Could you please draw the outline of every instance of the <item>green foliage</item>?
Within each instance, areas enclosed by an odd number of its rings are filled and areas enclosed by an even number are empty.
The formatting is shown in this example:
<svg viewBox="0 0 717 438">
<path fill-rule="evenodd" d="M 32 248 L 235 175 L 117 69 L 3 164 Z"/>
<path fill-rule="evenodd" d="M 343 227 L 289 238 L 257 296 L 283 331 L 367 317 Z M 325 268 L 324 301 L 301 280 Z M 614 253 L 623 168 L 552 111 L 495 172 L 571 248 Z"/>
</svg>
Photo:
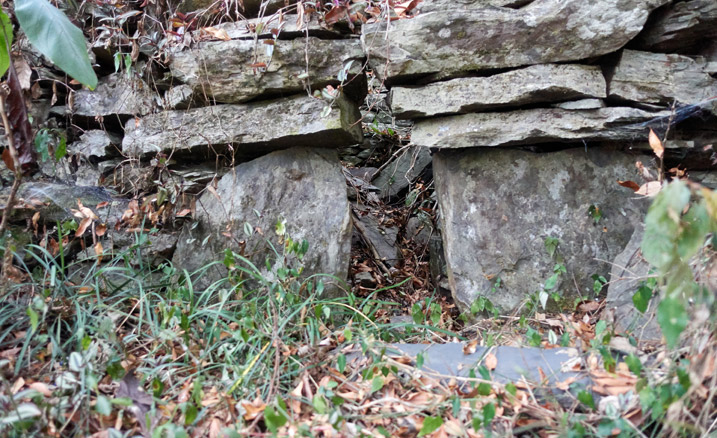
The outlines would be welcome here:
<svg viewBox="0 0 717 438">
<path fill-rule="evenodd" d="M 97 78 L 90 63 L 84 36 L 81 30 L 72 24 L 64 14 L 46 0 L 15 0 L 15 13 L 18 20 L 29 41 L 44 55 L 48 57 L 52 62 L 76 80 L 93 90 L 97 85 Z"/>
<path fill-rule="evenodd" d="M 435 431 L 442 425 L 443 425 L 443 421 L 442 417 L 428 417 L 424 419 L 423 425 L 418 435 L 419 437 L 431 434 Z"/>
<path fill-rule="evenodd" d="M 13 28 L 10 19 L 6 13 L 0 11 L 0 78 L 8 71 L 10 64 L 10 60 L 9 49 L 12 45 L 13 39 Z"/>
<path fill-rule="evenodd" d="M 700 298 L 700 288 L 695 279 L 690 263 L 697 256 L 708 241 L 708 234 L 717 231 L 717 195 L 708 189 L 692 190 L 684 181 L 676 180 L 665 186 L 655 199 L 648 211 L 645 221 L 645 231 L 642 243 L 642 252 L 646 260 L 656 268 L 664 296 L 657 310 L 657 320 L 667 341 L 668 347 L 676 346 L 689 320 L 685 304 L 688 298 Z M 633 297 L 633 301 L 638 310 L 644 313 L 651 291 L 646 287 L 641 287 Z"/>
<path fill-rule="evenodd" d="M 559 239 L 552 237 L 549 236 L 544 239 L 544 245 L 547 252 L 550 256 L 551 257 L 553 257 L 559 244 Z"/>
</svg>

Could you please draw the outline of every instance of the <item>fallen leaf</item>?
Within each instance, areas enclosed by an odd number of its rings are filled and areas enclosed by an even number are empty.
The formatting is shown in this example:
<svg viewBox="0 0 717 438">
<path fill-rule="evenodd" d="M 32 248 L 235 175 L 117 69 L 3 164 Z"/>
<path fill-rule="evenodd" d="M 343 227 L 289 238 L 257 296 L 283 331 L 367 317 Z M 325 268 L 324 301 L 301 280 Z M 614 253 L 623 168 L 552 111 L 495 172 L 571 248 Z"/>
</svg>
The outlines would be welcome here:
<svg viewBox="0 0 717 438">
<path fill-rule="evenodd" d="M 176 217 L 184 217 L 190 214 L 191 214 L 191 209 L 187 208 L 184 209 L 176 213 Z"/>
<path fill-rule="evenodd" d="M 662 186 L 661 182 L 657 181 L 652 181 L 642 185 L 635 193 L 647 197 L 653 197 L 657 195 L 660 191 Z"/>
<path fill-rule="evenodd" d="M 245 421 L 252 421 L 264 411 L 266 405 L 258 396 L 253 402 L 247 401 L 240 401 L 240 405 L 243 407 L 246 412 L 243 416 Z"/>
<path fill-rule="evenodd" d="M 11 388 L 11 393 L 16 395 L 19 391 L 25 384 L 25 380 L 21 377 L 19 377 L 14 383 Z"/>
<path fill-rule="evenodd" d="M 75 233 L 75 237 L 80 237 L 86 232 L 87 228 L 91 225 L 92 221 L 92 219 L 88 217 L 85 217 L 80 223 Z"/>
<path fill-rule="evenodd" d="M 494 354 L 490 353 L 485 357 L 485 366 L 490 370 L 494 370 L 497 366 L 498 361 L 496 356 Z"/>
<path fill-rule="evenodd" d="M 222 29 L 218 29 L 214 27 L 205 27 L 207 28 L 202 28 L 200 33 L 206 34 L 216 39 L 227 41 L 232 40 L 226 31 L 226 30 Z"/>
<path fill-rule="evenodd" d="M 53 396 L 52 395 L 52 391 L 47 384 L 46 384 L 42 382 L 34 382 L 29 385 L 30 388 L 35 390 L 39 392 L 43 395 L 47 397 Z"/>
<path fill-rule="evenodd" d="M 650 146 L 655 154 L 658 158 L 662 159 L 664 155 L 664 147 L 662 142 L 652 129 L 650 129 L 649 138 L 649 142 Z"/>
<path fill-rule="evenodd" d="M 633 181 L 624 181 L 618 180 L 617 183 L 621 186 L 628 188 L 634 191 L 638 191 L 640 188 L 639 184 Z"/>
<path fill-rule="evenodd" d="M 467 355 L 473 354 L 476 352 L 478 341 L 479 340 L 475 339 L 470 341 L 463 345 L 463 353 Z"/>
</svg>

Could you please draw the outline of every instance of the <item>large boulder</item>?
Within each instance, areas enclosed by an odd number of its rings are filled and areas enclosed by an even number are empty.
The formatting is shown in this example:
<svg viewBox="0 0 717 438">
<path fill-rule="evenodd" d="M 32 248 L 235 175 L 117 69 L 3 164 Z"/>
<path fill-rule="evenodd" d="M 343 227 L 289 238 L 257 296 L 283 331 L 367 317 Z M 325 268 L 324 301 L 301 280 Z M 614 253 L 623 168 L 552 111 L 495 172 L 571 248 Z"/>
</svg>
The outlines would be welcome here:
<svg viewBox="0 0 717 438">
<path fill-rule="evenodd" d="M 596 66 L 547 64 L 533 66 L 485 77 L 469 77 L 434 83 L 421 87 L 392 87 L 390 97 L 390 103 L 393 115 L 399 118 L 412 118 L 481 111 L 486 109 L 524 105 L 543 102 L 558 102 L 589 97 L 606 98 L 606 83 L 600 69 Z"/>
<path fill-rule="evenodd" d="M 717 79 L 713 78 L 705 71 L 707 64 L 702 58 L 696 60 L 686 56 L 671 54 L 652 53 L 630 50 L 624 50 L 621 58 L 609 83 L 609 94 L 611 98 L 635 102 L 660 105 L 668 107 L 676 101 L 678 105 L 690 104 L 696 104 L 717 96 Z"/>
<path fill-rule="evenodd" d="M 286 235 L 295 241 L 308 240 L 309 248 L 303 259 L 304 275 L 329 274 L 342 280 L 346 279 L 349 264 L 351 232 L 351 219 L 345 184 L 336 152 L 326 149 L 293 148 L 288 150 L 278 151 L 249 162 L 241 164 L 221 178 L 215 190 L 202 195 L 197 202 L 195 223 L 183 228 L 173 259 L 175 266 L 193 272 L 213 261 L 224 260 L 224 251 L 228 248 L 247 257 L 259 268 L 265 271 L 267 257 L 273 269 L 282 263 L 267 242 L 271 243 L 281 255 L 282 247 L 275 232 L 276 222 L 285 221 Z M 209 269 L 197 285 L 202 288 L 225 276 L 227 271 L 222 263 Z M 289 255 L 286 262 L 298 268 L 296 256 Z M 330 293 L 338 293 L 339 287 L 327 288 Z M 255 230 L 250 236 L 245 230 Z"/>
<path fill-rule="evenodd" d="M 670 0 L 598 0 L 587 2 L 580 0 L 539 0 L 517 9 L 498 7 L 476 0 L 464 8 L 448 7 L 418 14 L 415 18 L 388 22 L 384 20 L 363 26 L 361 39 L 374 72 L 391 83 L 418 75 L 439 74 L 450 76 L 461 72 L 513 67 L 562 61 L 579 60 L 611 53 L 623 46 L 640 32 L 651 11 Z"/>
<path fill-rule="evenodd" d="M 463 148 L 479 146 L 496 146 L 529 145 L 538 143 L 601 140 L 608 141 L 632 140 L 636 138 L 646 138 L 648 122 L 661 117 L 667 118 L 670 114 L 669 110 L 655 113 L 628 107 L 609 107 L 589 110 L 575 110 L 556 108 L 541 108 L 503 112 L 475 113 L 422 120 L 416 123 L 411 137 L 414 144 L 425 147 L 440 148 Z"/>
<path fill-rule="evenodd" d="M 717 3 L 713 0 L 689 0 L 687 1 L 677 1 L 668 6 L 657 11 L 645 27 L 644 31 L 639 34 L 635 41 L 635 46 L 645 50 L 665 52 L 672 52 L 689 49 L 702 42 L 717 38 Z"/>
<path fill-rule="evenodd" d="M 297 146 L 310 146 L 336 148 L 362 142 L 363 136 L 359 121 L 360 112 L 354 103 L 342 97 L 337 100 L 326 117 L 320 117 L 327 102 L 305 96 L 296 97 L 238 105 L 221 105 L 190 109 L 186 111 L 171 110 L 151 115 L 139 120 L 131 119 L 125 128 L 126 133 L 122 145 L 123 152 L 128 155 L 141 156 L 159 152 L 190 153 L 206 153 L 209 149 L 215 153 L 223 153 L 231 147 L 234 154 L 254 156 L 274 150 Z"/>
<path fill-rule="evenodd" d="M 364 56 L 359 40 L 324 40 L 311 37 L 291 40 L 272 40 L 273 44 L 268 45 L 252 40 L 235 40 L 202 42 L 192 49 L 175 52 L 170 56 L 170 68 L 173 76 L 194 88 L 195 93 L 206 94 L 208 98 L 223 103 L 242 103 L 263 95 L 293 94 L 308 88 L 317 89 L 329 84 L 338 84 L 337 75 L 347 66 L 350 74 L 357 74 L 362 68 Z"/>
<path fill-rule="evenodd" d="M 531 294 L 541 290 L 546 280 L 553 275 L 556 263 L 562 262 L 568 270 L 555 287 L 567 298 L 591 295 L 594 274 L 607 275 L 610 269 L 609 263 L 625 246 L 646 211 L 647 201 L 636 198 L 633 192 L 619 186 L 615 181 L 637 179 L 634 156 L 617 150 L 583 147 L 556 152 L 539 154 L 521 150 L 478 148 L 456 151 L 440 151 L 434 154 L 433 168 L 441 215 L 442 233 L 450 285 L 455 300 L 463 310 L 467 308 L 480 296 L 485 296 L 504 312 L 514 309 Z M 546 249 L 546 238 L 558 239 L 558 245 L 552 257 Z M 596 224 L 595 215 L 588 214 L 593 206 L 603 214 Z M 499 289 L 493 288 L 498 278 L 502 281 Z"/>
</svg>

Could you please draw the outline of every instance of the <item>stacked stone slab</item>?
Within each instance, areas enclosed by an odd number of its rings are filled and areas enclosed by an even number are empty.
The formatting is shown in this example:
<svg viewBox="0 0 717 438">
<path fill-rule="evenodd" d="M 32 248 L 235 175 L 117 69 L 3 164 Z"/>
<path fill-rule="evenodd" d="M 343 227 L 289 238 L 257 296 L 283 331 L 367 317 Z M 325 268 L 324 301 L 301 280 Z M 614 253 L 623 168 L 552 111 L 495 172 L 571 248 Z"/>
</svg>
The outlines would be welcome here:
<svg viewBox="0 0 717 438">
<path fill-rule="evenodd" d="M 649 201 L 616 184 L 617 180 L 642 181 L 634 162 L 642 161 L 649 165 L 650 157 L 640 154 L 650 128 L 662 134 L 670 121 L 699 111 L 703 113 L 690 133 L 699 132 L 696 150 L 715 137 L 713 99 L 717 94 L 712 55 L 694 56 L 706 52 L 712 33 L 714 2 L 655 0 L 553 0 L 529 1 L 467 0 L 423 2 L 413 19 L 364 25 L 361 40 L 375 73 L 392 86 L 389 101 L 395 117 L 415 120 L 412 142 L 416 148 L 431 149 L 449 283 L 456 302 L 465 311 L 479 296 L 486 296 L 504 312 L 512 311 L 544 292 L 560 294 L 570 304 L 574 298 L 594 296 L 594 275 L 608 276 L 611 261 L 622 252 L 643 217 Z M 563 264 L 567 271 L 554 286 L 545 283 Z"/>
</svg>

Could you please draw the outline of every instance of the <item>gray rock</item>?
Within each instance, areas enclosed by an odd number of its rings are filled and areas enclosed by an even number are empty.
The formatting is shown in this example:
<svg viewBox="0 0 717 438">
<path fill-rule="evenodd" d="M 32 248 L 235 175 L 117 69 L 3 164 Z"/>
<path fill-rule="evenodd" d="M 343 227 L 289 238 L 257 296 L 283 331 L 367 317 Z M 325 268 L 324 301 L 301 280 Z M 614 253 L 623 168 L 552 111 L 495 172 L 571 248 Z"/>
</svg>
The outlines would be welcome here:
<svg viewBox="0 0 717 438">
<path fill-rule="evenodd" d="M 695 181 L 713 190 L 717 189 L 717 171 L 693 171 L 689 173 L 689 179 Z"/>
<path fill-rule="evenodd" d="M 482 1 L 464 2 L 466 9 L 444 8 L 418 15 L 412 19 L 389 22 L 383 21 L 363 26 L 361 38 L 372 70 L 382 78 L 395 81 L 417 75 L 440 74 L 449 76 L 462 72 L 585 59 L 610 53 L 622 47 L 641 31 L 650 11 L 670 0 L 598 0 L 587 3 L 581 0 L 544 0 L 533 2 L 519 9 L 500 8 L 489 5 Z"/>
<path fill-rule="evenodd" d="M 262 152 L 296 146 L 308 146 L 337 148 L 361 142 L 363 137 L 360 124 L 354 123 L 361 117 L 356 105 L 344 98 L 339 98 L 326 118 L 320 116 L 327 102 L 301 95 L 296 97 L 238 105 L 222 105 L 191 109 L 186 111 L 167 111 L 145 117 L 136 124 L 134 118 L 128 121 L 122 147 L 124 153 L 134 156 L 160 152 L 206 152 L 210 146 L 212 151 L 223 153 L 229 144 L 235 148 L 235 152 L 258 155 Z"/>
<path fill-rule="evenodd" d="M 195 106 L 204 106 L 205 102 L 203 97 L 195 95 L 194 90 L 191 86 L 184 84 L 170 88 L 165 93 L 162 103 L 163 108 L 168 109 L 186 109 Z"/>
<path fill-rule="evenodd" d="M 145 115 L 151 113 L 156 108 L 157 96 L 143 80 L 136 78 L 128 78 L 125 74 L 116 73 L 101 79 L 95 90 L 82 89 L 75 92 L 71 107 L 74 115 L 89 117 L 104 117 L 114 115 L 127 116 Z"/>
<path fill-rule="evenodd" d="M 405 227 L 405 239 L 413 242 L 420 247 L 426 247 L 429 243 L 430 239 L 434 232 L 433 225 L 428 217 L 413 216 L 408 221 Z"/>
<path fill-rule="evenodd" d="M 582 148 L 539 154 L 513 149 L 476 149 L 434 153 L 434 174 L 441 215 L 441 227 L 449 279 L 454 299 L 465 310 L 481 295 L 486 296 L 503 312 L 514 309 L 531 294 L 542 289 L 542 283 L 552 275 L 556 262 L 562 259 L 567 269 L 564 289 L 559 283 L 557 288 L 569 299 L 576 296 L 575 283 L 583 296 L 592 293 L 592 274 L 607 275 L 609 263 L 625 246 L 633 232 L 634 227 L 644 216 L 648 201 L 635 199 L 634 193 L 613 183 L 617 180 L 634 180 L 637 176 L 634 156 L 617 150 L 590 148 L 587 152 Z M 551 258 L 544 246 L 546 237 L 558 238 L 557 258 Z M 596 205 L 604 214 L 597 225 L 587 211 Z M 500 276 L 502 286 L 499 290 L 493 291 L 494 280 Z"/>
<path fill-rule="evenodd" d="M 580 99 L 582 100 L 564 102 L 552 105 L 553 107 L 567 110 L 579 110 L 594 109 L 605 108 L 606 106 L 602 99 Z"/>
<path fill-rule="evenodd" d="M 370 211 L 364 215 L 355 215 L 354 225 L 366 241 L 366 244 L 372 249 L 375 256 L 380 260 L 394 267 L 398 265 L 402 258 L 402 255 L 397 245 L 398 230 L 396 226 L 383 224 L 377 216 L 373 215 Z"/>
<path fill-rule="evenodd" d="M 636 46 L 643 49 L 652 51 L 671 52 L 689 48 L 697 43 L 717 37 L 717 3 L 713 0 L 690 0 L 674 2 L 669 6 L 656 12 L 655 17 L 650 20 L 644 30 L 636 39 Z"/>
<path fill-rule="evenodd" d="M 87 160 L 97 161 L 116 156 L 120 153 L 119 145 L 121 144 L 121 139 L 103 130 L 88 130 L 81 135 L 79 141 L 74 142 L 67 146 L 67 152 L 70 154 L 78 155 Z"/>
<path fill-rule="evenodd" d="M 244 17 L 254 17 L 261 13 L 268 14 L 273 14 L 281 8 L 295 3 L 295 0 L 245 0 L 236 4 Z M 216 0 L 183 0 L 179 2 L 177 10 L 185 14 L 210 8 L 217 5 Z"/>
<path fill-rule="evenodd" d="M 440 11 L 448 8 L 452 8 L 457 10 L 468 11 L 473 9 L 477 6 L 486 7 L 491 6 L 498 7 L 517 8 L 532 2 L 533 0 L 434 0 L 430 2 L 421 2 L 416 8 L 417 13 L 424 13 Z"/>
<path fill-rule="evenodd" d="M 365 288 L 371 288 L 376 286 L 376 282 L 371 272 L 358 272 L 354 277 L 354 283 L 359 285 Z"/>
<path fill-rule="evenodd" d="M 620 99 L 635 102 L 661 105 L 667 107 L 676 101 L 680 104 L 696 104 L 713 97 L 717 95 L 717 79 L 713 78 L 705 71 L 706 65 L 703 59 L 696 60 L 686 56 L 670 54 L 650 53 L 631 50 L 624 50 L 621 59 L 609 84 L 609 93 L 611 98 Z"/>
<path fill-rule="evenodd" d="M 279 39 L 292 39 L 305 37 L 308 31 L 308 36 L 327 39 L 338 39 L 346 36 L 335 29 L 329 29 L 319 21 L 319 14 L 304 15 L 303 22 L 298 21 L 299 16 L 295 14 L 273 14 L 267 16 L 233 22 L 220 23 L 212 28 L 223 31 L 231 39 L 274 39 L 275 35 Z M 212 38 L 207 32 L 200 30 L 192 32 L 192 36 L 197 40 Z"/>
<path fill-rule="evenodd" d="M 238 40 L 201 42 L 192 49 L 174 52 L 170 57 L 170 69 L 174 77 L 193 87 L 196 93 L 205 94 L 210 99 L 223 103 L 241 103 L 263 95 L 274 95 L 302 92 L 309 84 L 312 90 L 331 84 L 338 85 L 337 74 L 350 63 L 349 74 L 354 75 L 360 72 L 364 57 L 359 40 L 322 40 L 311 37 L 307 39 L 277 40 L 272 46 L 250 40 Z M 308 57 L 308 79 L 301 76 L 307 68 Z M 262 62 L 266 67 L 251 67 Z"/>
<path fill-rule="evenodd" d="M 606 98 L 606 84 L 600 68 L 594 66 L 545 64 L 533 66 L 485 77 L 469 77 L 434 83 L 419 88 L 395 87 L 391 88 L 390 103 L 394 116 L 398 118 L 413 118 L 449 114 L 474 112 L 487 109 L 523 105 L 542 102 L 554 102 L 587 97 Z"/>
<path fill-rule="evenodd" d="M 273 273 L 266 272 L 266 258 L 271 259 L 272 269 L 279 267 L 279 262 L 266 241 L 271 242 L 281 255 L 282 247 L 275 232 L 276 221 L 285 220 L 287 235 L 297 242 L 307 239 L 310 248 L 300 264 L 295 255 L 287 255 L 286 263 L 293 267 L 304 266 L 303 277 L 319 273 L 333 275 L 342 280 L 346 279 L 350 255 L 351 221 L 344 180 L 335 151 L 324 149 L 293 148 L 285 151 L 278 151 L 239 165 L 220 180 L 216 189 L 216 195 L 206 191 L 197 202 L 196 226 L 188 225 L 183 229 L 173 259 L 175 266 L 193 272 L 213 261 L 224 260 L 223 251 L 228 248 L 247 257 L 270 279 Z M 202 288 L 225 276 L 227 271 L 222 263 L 211 267 L 197 285 Z M 327 287 L 328 294 L 338 294 L 339 287 Z M 245 229 L 262 230 L 263 235 L 256 231 L 247 236 Z M 332 283 L 331 279 L 323 278 L 324 283 Z"/>
<path fill-rule="evenodd" d="M 656 118 L 670 116 L 668 111 L 654 113 L 627 107 L 611 107 L 591 110 L 566 110 L 557 108 L 535 109 L 490 113 L 477 113 L 422 120 L 416 123 L 412 136 L 413 143 L 419 146 L 426 146 L 436 148 L 461 148 L 481 146 L 500 146 L 523 145 L 550 142 L 562 142 L 587 140 L 627 140 L 646 136 L 646 122 Z"/>
<path fill-rule="evenodd" d="M 662 336 L 655 314 L 659 300 L 659 294 L 651 299 L 647 311 L 642 315 L 634 306 L 632 297 L 649 275 L 651 266 L 642 256 L 640 249 L 643 238 L 643 226 L 637 226 L 630 240 L 622 252 L 614 259 L 610 275 L 606 303 L 606 314 L 613 323 L 617 332 L 630 332 L 638 339 L 652 341 L 659 341 Z"/>
<path fill-rule="evenodd" d="M 373 177 L 372 184 L 380 189 L 380 196 L 383 198 L 389 198 L 397 195 L 415 181 L 418 177 L 431 162 L 431 158 L 430 151 L 424 148 L 414 147 L 408 147 L 396 157 L 383 169 Z"/>
</svg>

